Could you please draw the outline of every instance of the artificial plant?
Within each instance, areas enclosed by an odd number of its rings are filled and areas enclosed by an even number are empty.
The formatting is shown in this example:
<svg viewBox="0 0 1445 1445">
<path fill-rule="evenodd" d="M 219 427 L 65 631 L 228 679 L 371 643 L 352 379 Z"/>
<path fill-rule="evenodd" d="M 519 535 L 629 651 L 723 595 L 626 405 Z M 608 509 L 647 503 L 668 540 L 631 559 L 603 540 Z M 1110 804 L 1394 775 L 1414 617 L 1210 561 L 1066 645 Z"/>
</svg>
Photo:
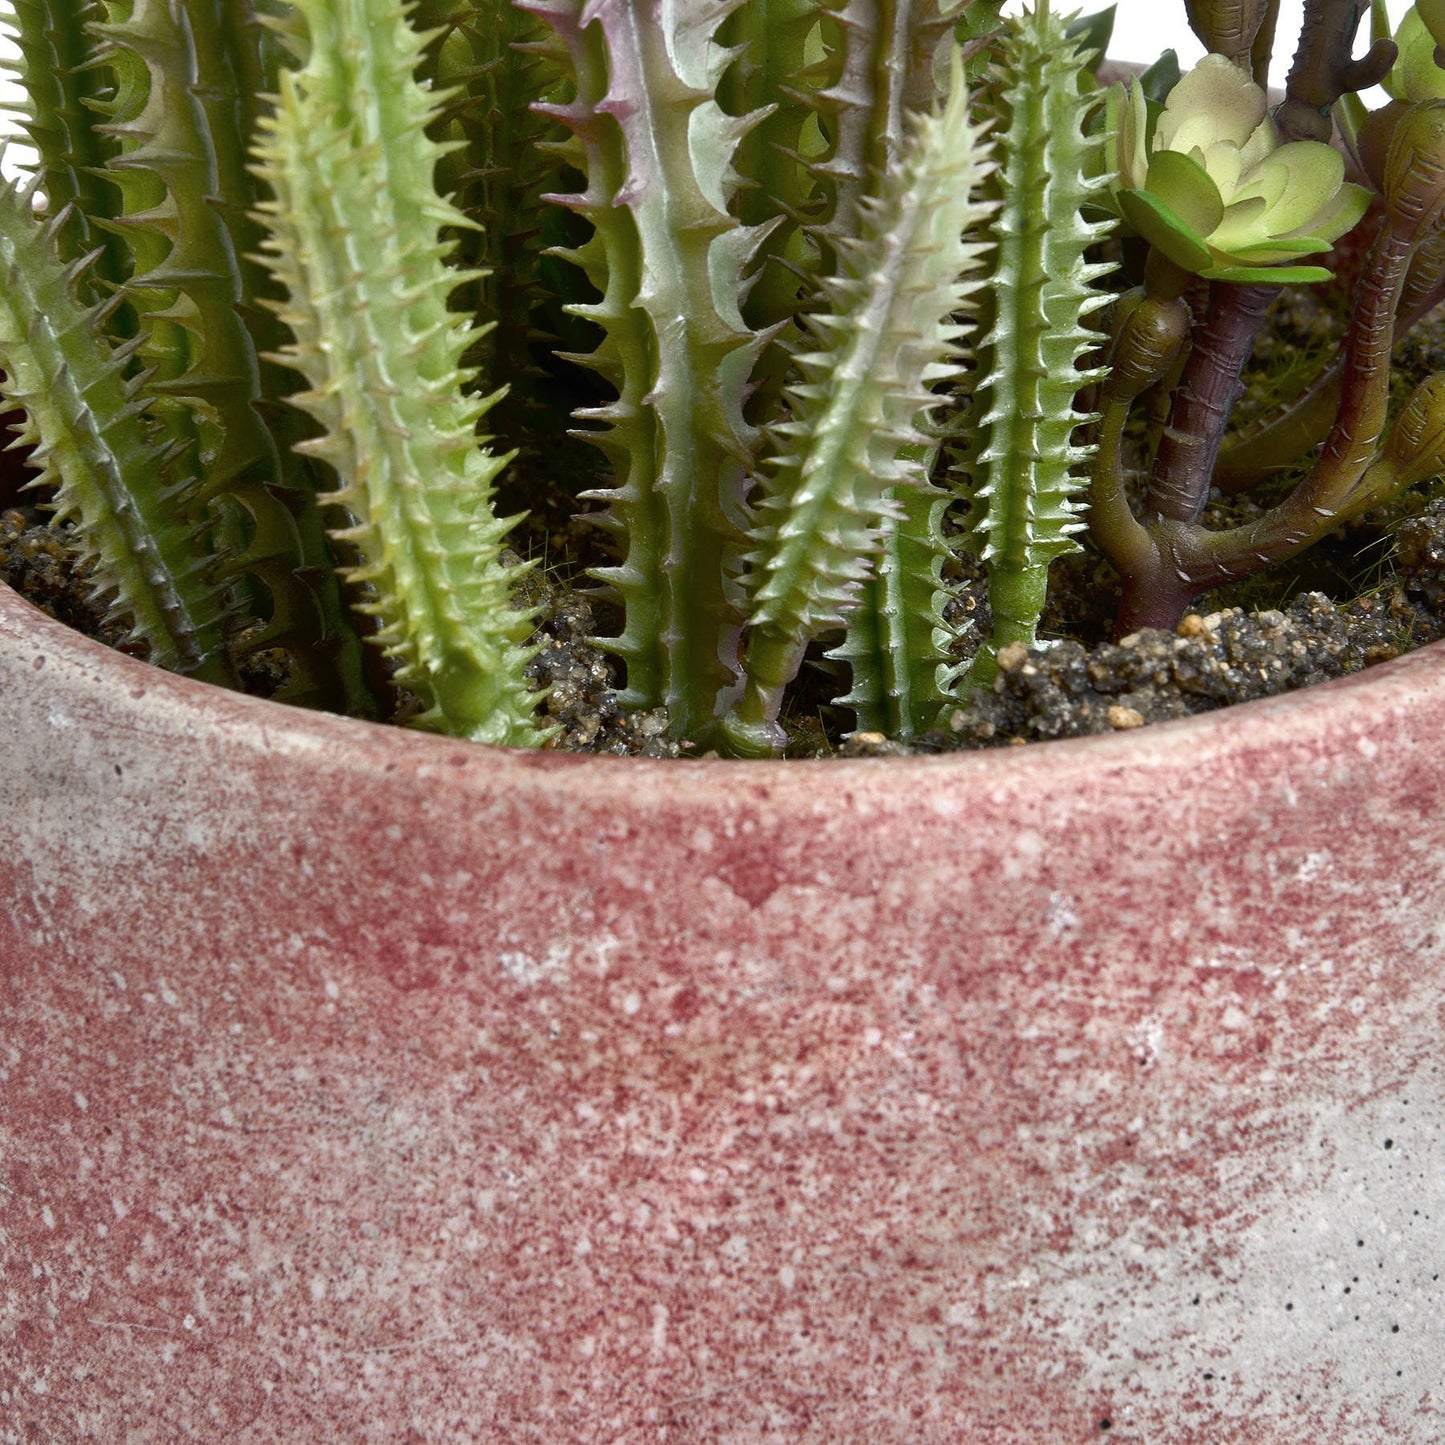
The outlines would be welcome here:
<svg viewBox="0 0 1445 1445">
<path fill-rule="evenodd" d="M 1441 386 L 1429 385 L 1385 428 L 1390 339 L 1437 295 L 1441 102 L 1419 94 L 1420 42 L 1387 121 L 1364 115 L 1353 93 L 1390 70 L 1398 46 L 1382 34 L 1364 61 L 1350 60 L 1357 7 L 1314 0 L 1282 108 L 1267 115 L 1268 6 L 1196 3 L 1189 16 L 1213 54 L 1168 92 L 1166 68 L 1106 103 L 1094 70 L 1107 22 L 1070 25 L 1047 6 L 1006 22 L 983 0 L 458 0 L 15 0 L 36 181 L 0 193 L 0 361 L 43 492 L 156 662 L 227 683 L 261 650 L 285 658 L 280 697 L 377 716 L 397 685 L 418 697 L 421 724 L 487 742 L 543 743 L 542 697 L 529 680 L 533 625 L 495 495 L 520 449 L 532 474 L 568 425 L 595 445 L 595 477 L 577 493 L 612 552 L 592 574 L 621 617 L 607 637 L 626 707 L 663 708 L 678 739 L 747 756 L 780 751 L 783 714 L 810 652 L 848 670 L 836 692 L 859 726 L 914 737 L 992 676 L 998 647 L 1035 641 L 1050 565 L 1086 527 L 1125 581 L 1121 627 L 1172 622 L 1206 587 L 1287 555 L 1437 466 Z M 1328 275 L 1323 254 L 1349 230 L 1375 232 L 1345 355 L 1245 437 L 1225 436 L 1237 378 L 1272 293 Z M 1320 453 L 1297 488 L 1248 527 L 1211 533 L 1199 520 L 1215 476 L 1240 489 L 1316 444 Z M 952 618 L 960 553 L 987 572 L 992 635 L 970 640 Z M 1325 144 L 1332 108 L 1341 118 L 1372 191 L 1345 179 L 1340 154 Z M 1135 235 L 1118 270 L 1109 234 Z"/>
</svg>

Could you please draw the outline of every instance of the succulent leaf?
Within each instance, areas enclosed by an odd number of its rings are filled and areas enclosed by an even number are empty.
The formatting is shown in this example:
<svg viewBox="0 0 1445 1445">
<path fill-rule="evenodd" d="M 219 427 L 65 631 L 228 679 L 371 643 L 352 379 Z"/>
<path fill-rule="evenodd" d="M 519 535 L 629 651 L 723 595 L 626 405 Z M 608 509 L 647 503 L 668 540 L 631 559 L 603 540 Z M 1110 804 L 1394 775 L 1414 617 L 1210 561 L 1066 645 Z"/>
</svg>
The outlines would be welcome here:
<svg viewBox="0 0 1445 1445">
<path fill-rule="evenodd" d="M 1382 83 L 1387 92 L 1395 99 L 1411 102 L 1445 98 L 1445 71 L 1434 61 L 1435 49 L 1440 42 L 1429 26 L 1432 19 L 1441 33 L 1445 35 L 1445 7 L 1428 7 L 1428 14 L 1419 6 L 1412 6 L 1402 18 L 1394 37 L 1398 50 L 1396 62 Z"/>
<path fill-rule="evenodd" d="M 335 534 L 362 554 L 349 576 L 375 593 L 362 607 L 381 622 L 375 640 L 399 663 L 398 679 L 423 699 L 422 725 L 481 741 L 522 745 L 540 740 L 525 672 L 531 615 L 511 606 L 511 589 L 524 568 L 503 562 L 501 544 L 511 523 L 492 514 L 492 487 L 505 462 L 478 447 L 474 432 L 491 399 L 467 398 L 462 358 L 474 329 L 446 309 L 445 298 L 458 277 L 445 266 L 442 230 L 467 224 L 458 210 L 438 195 L 431 178 L 445 150 L 424 133 L 436 117 L 436 101 L 415 79 L 423 43 L 390 0 L 301 0 L 303 66 L 282 72 L 276 115 L 263 121 L 256 151 L 258 172 L 273 194 L 258 209 L 268 231 L 263 256 L 287 297 L 279 312 L 295 338 L 280 358 L 304 375 L 310 386 L 291 399 L 323 425 L 324 435 L 303 445 L 336 468 L 340 487 L 328 496 L 349 518 Z"/>
<path fill-rule="evenodd" d="M 63 217 L 42 228 L 33 216 L 33 194 L 5 181 L 0 190 L 0 392 L 27 415 L 17 444 L 33 446 L 31 463 L 43 468 L 39 482 L 53 488 L 56 516 L 74 523 L 82 556 L 92 564 L 98 594 L 111 596 L 111 615 L 130 618 L 134 636 L 146 642 L 153 662 L 215 682 L 234 682 L 223 640 L 226 620 L 218 589 L 207 579 L 206 561 L 193 528 L 186 523 L 186 475 L 177 480 L 169 452 L 149 438 L 144 410 L 126 376 L 130 347 L 112 349 L 103 336 L 106 308 L 86 305 L 80 294 L 81 263 L 64 264 L 58 250 Z"/>
</svg>

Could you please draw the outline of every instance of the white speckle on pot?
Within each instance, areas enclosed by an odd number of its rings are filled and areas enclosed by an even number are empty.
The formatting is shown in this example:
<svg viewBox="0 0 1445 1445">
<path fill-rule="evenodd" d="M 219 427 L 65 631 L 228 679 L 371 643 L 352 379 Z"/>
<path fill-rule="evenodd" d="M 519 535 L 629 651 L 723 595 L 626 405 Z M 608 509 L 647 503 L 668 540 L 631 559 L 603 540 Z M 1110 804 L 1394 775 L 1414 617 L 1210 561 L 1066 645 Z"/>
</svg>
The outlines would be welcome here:
<svg viewBox="0 0 1445 1445">
<path fill-rule="evenodd" d="M 604 935 L 597 939 L 593 946 L 597 961 L 599 976 L 605 976 L 610 965 L 609 955 L 621 945 L 621 941 L 612 935 Z"/>
<path fill-rule="evenodd" d="M 116 988 L 121 991 L 125 991 L 127 987 L 126 981 L 123 975 L 118 971 L 112 970 L 110 976 Z"/>
<path fill-rule="evenodd" d="M 699 827 L 693 831 L 689 840 L 689 846 L 694 852 L 703 853 L 709 852 L 713 849 L 715 840 L 713 832 L 709 828 Z"/>
<path fill-rule="evenodd" d="M 1372 739 L 1368 737 L 1362 737 L 1357 740 L 1356 746 L 1361 755 L 1368 760 L 1373 760 L 1379 752 L 1378 744 Z"/>
<path fill-rule="evenodd" d="M 1046 912 L 1048 926 L 1052 936 L 1059 937 L 1080 927 L 1081 921 L 1075 908 L 1073 898 L 1067 893 L 1056 891 L 1050 894 Z"/>
<path fill-rule="evenodd" d="M 47 719 L 49 726 L 57 730 L 72 730 L 76 725 L 74 718 L 68 706 L 61 704 L 55 704 L 48 710 Z"/>
<path fill-rule="evenodd" d="M 1037 861 L 1044 851 L 1044 841 L 1037 832 L 1022 828 L 1014 838 L 1011 852 L 1001 860 L 1003 877 L 1010 880 L 1033 875 Z"/>
<path fill-rule="evenodd" d="M 324 986 L 324 991 L 327 998 L 334 1001 L 340 998 L 340 988 L 337 982 L 333 980 L 328 980 Z"/>
<path fill-rule="evenodd" d="M 88 1109 L 88 1101 L 84 1093 L 77 1091 L 73 1096 L 76 1107 L 79 1111 L 84 1112 Z"/>
<path fill-rule="evenodd" d="M 194 1316 L 189 1313 L 183 1317 L 182 1327 L 188 1331 L 194 1330 L 197 1326 L 197 1322 Z"/>
<path fill-rule="evenodd" d="M 1247 1026 L 1250 1017 L 1236 1004 L 1232 1003 L 1225 1009 L 1220 1021 L 1221 1027 L 1231 1031 L 1237 1031 Z"/>
<path fill-rule="evenodd" d="M 660 1355 L 665 1351 L 669 1314 L 666 1306 L 659 1303 L 652 1306 L 652 1329 L 651 1348 L 653 1355 Z"/>
<path fill-rule="evenodd" d="M 1297 869 L 1296 878 L 1301 883 L 1311 882 L 1332 866 L 1332 857 L 1328 849 L 1309 853 Z"/>
<path fill-rule="evenodd" d="M 588 1335 L 578 1341 L 577 1350 L 579 1355 L 586 1360 L 592 1358 L 596 1350 L 596 1336 Z"/>
<path fill-rule="evenodd" d="M 521 950 L 508 950 L 498 954 L 498 961 L 503 971 L 512 982 L 524 987 L 532 987 L 546 981 L 560 982 L 565 980 L 569 972 L 570 950 L 567 944 L 558 942 L 552 945 L 543 959 Z"/>
<path fill-rule="evenodd" d="M 56 1224 L 54 1213 L 48 1204 L 42 1207 L 41 1216 L 43 1222 L 48 1230 L 53 1230 Z"/>
<path fill-rule="evenodd" d="M 863 1040 L 866 1047 L 875 1049 L 882 1041 L 883 1035 L 881 1030 L 875 1026 L 871 1026 L 864 1030 Z"/>
<path fill-rule="evenodd" d="M 779 1269 L 778 1279 L 781 1286 L 786 1290 L 790 1290 L 794 1287 L 796 1280 L 795 1271 L 791 1265 L 784 1265 Z"/>
<path fill-rule="evenodd" d="M 180 998 L 163 978 L 156 982 L 161 1000 L 166 1006 L 174 1008 L 180 1004 Z"/>
<path fill-rule="evenodd" d="M 621 1006 L 624 1013 L 630 1016 L 638 1013 L 642 1006 L 642 1000 L 636 992 L 630 992 L 623 998 Z"/>
</svg>

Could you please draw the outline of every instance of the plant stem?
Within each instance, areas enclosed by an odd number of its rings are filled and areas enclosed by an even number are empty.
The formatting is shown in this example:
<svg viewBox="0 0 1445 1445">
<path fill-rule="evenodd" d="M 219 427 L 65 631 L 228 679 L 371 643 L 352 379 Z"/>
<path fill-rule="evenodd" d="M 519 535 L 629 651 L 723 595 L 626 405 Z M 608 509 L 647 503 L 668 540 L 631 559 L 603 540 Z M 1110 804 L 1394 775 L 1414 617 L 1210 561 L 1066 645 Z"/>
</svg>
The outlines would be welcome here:
<svg viewBox="0 0 1445 1445">
<path fill-rule="evenodd" d="M 1170 414 L 1161 435 L 1144 507 L 1146 516 L 1184 522 L 1196 521 L 1207 499 L 1214 465 L 1230 410 L 1238 393 L 1240 377 L 1271 301 L 1278 293 L 1279 287 L 1214 283 L 1210 288 L 1206 321 L 1193 335 L 1193 344 L 1172 399 Z"/>
</svg>

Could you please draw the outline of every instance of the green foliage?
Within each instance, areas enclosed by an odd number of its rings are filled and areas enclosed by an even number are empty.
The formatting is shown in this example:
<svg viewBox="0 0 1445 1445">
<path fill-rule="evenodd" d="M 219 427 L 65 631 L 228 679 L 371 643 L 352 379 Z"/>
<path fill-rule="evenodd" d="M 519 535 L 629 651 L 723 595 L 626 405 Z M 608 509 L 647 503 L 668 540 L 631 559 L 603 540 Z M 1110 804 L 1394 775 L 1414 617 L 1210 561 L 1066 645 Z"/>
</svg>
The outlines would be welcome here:
<svg viewBox="0 0 1445 1445">
<path fill-rule="evenodd" d="M 330 575 L 314 493 L 297 456 L 281 444 L 263 419 L 261 366 L 244 311 L 265 288 L 249 255 L 261 238 L 248 213 L 258 200 L 237 115 L 256 117 L 255 77 L 275 74 L 274 37 L 251 17 L 211 0 L 110 0 L 110 21 L 93 25 L 98 59 L 110 62 L 118 82 L 113 100 L 98 108 L 106 120 L 100 130 L 116 144 L 106 173 L 120 193 L 112 223 L 127 240 L 135 265 L 123 292 L 144 323 L 137 354 L 147 373 L 142 388 L 169 441 L 182 450 L 192 473 L 193 505 L 206 509 L 225 555 L 219 574 L 234 581 L 239 613 L 247 596 L 258 603 L 244 642 L 248 651 L 280 644 L 291 656 L 286 696 L 366 711 L 356 640 L 346 625 L 335 577 Z M 330 650 L 317 646 L 325 635 L 336 641 Z"/>
<path fill-rule="evenodd" d="M 600 642 L 615 658 L 625 708 L 666 708 L 673 736 L 694 747 L 771 754 L 810 650 L 847 666 L 840 703 L 863 729 L 923 735 L 960 690 L 989 685 L 997 647 L 1035 637 L 1051 564 L 1087 526 L 1125 579 L 1121 628 L 1173 619 L 1203 588 L 1284 556 L 1438 465 L 1438 387 L 1421 390 L 1393 424 L 1386 410 L 1391 340 L 1440 298 L 1445 112 L 1430 72 L 1436 4 L 1407 25 L 1409 84 L 1377 119 L 1350 92 L 1389 71 L 1396 46 L 1383 36 L 1356 62 L 1349 25 L 1311 24 L 1276 118 L 1259 95 L 1273 23 L 1255 0 L 1198 0 L 1189 18 L 1221 51 L 1182 79 L 1168 56 L 1106 106 L 1091 69 L 1112 20 L 1035 14 L 1003 24 L 991 0 L 421 0 L 27 0 L 16 0 L 28 114 L 50 216 L 33 218 L 23 193 L 4 194 L 0 363 L 47 493 L 157 661 L 222 681 L 256 648 L 282 649 L 288 699 L 375 715 L 388 688 L 365 683 L 358 636 L 369 634 L 432 728 L 509 745 L 545 742 L 527 669 L 536 646 L 495 496 L 518 446 L 534 479 L 568 413 L 597 455 L 587 491 L 606 559 L 592 569 L 620 621 Z M 1273 288 L 1330 274 L 1315 258 L 1359 223 L 1379 230 L 1352 288 L 1357 307 L 1342 356 L 1300 379 L 1297 397 L 1216 465 L 1242 365 Z M 1245 526 L 1211 534 L 1199 519 L 1213 477 L 1241 490 L 1318 441 L 1297 488 Z M 959 528 L 986 565 L 994 633 L 966 668 L 947 621 Z M 1124 223 L 1137 287 L 1101 317 L 1106 192 Z M 1383 192 L 1376 223 L 1320 131 L 1337 100 L 1347 136 Z"/>
</svg>

